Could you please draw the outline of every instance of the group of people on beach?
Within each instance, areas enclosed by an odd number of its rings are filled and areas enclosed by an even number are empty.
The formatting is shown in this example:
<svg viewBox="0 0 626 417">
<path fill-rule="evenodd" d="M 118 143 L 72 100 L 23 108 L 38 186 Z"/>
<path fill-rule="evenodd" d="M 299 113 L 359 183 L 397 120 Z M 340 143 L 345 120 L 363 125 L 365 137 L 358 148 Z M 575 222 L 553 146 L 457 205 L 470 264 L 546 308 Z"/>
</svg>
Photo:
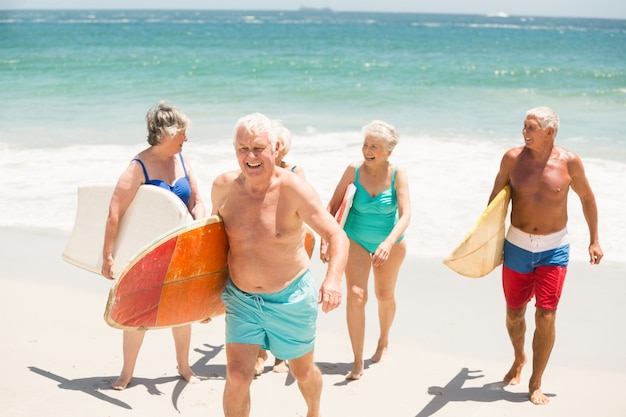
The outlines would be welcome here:
<svg viewBox="0 0 626 417">
<path fill-rule="evenodd" d="M 396 313 L 395 286 L 407 250 L 404 235 L 412 217 L 407 171 L 389 160 L 400 136 L 393 126 L 377 119 L 363 127 L 362 161 L 348 164 L 327 206 L 306 179 L 303 168 L 283 161 L 291 143 L 291 135 L 281 122 L 256 112 L 242 117 L 235 123 L 233 147 L 240 169 L 219 174 L 212 184 L 210 212 L 204 205 L 192 168 L 182 153 L 189 119 L 182 111 L 162 101 L 146 114 L 149 147 L 137 154 L 120 177 L 111 200 L 104 241 L 102 274 L 111 280 L 114 261 L 112 251 L 120 219 L 142 184 L 161 186 L 175 193 L 186 205 L 195 220 L 206 217 L 208 213 L 222 217 L 229 242 L 229 276 L 222 297 L 225 307 L 226 381 L 222 400 L 226 417 L 250 415 L 250 388 L 254 377 L 263 371 L 268 349 L 276 357 L 275 371 L 292 373 L 305 400 L 308 417 L 319 416 L 323 377 L 313 358 L 318 308 L 327 314 L 342 304 L 342 277 L 346 277 L 346 317 L 355 361 L 345 379 L 358 380 L 364 373 L 365 306 L 368 299 L 368 280 L 372 272 L 377 303 L 380 334 L 371 362 L 381 362 L 388 350 L 390 330 Z M 598 264 L 603 256 L 598 237 L 596 201 L 579 156 L 553 144 L 559 127 L 559 116 L 546 106 L 528 110 L 523 129 L 524 145 L 507 150 L 501 162 L 489 201 L 505 186 L 510 184 L 512 200 L 511 223 L 504 247 L 502 277 L 506 305 L 506 325 L 514 350 L 514 363 L 503 379 L 505 383 L 518 384 L 527 359 L 524 349 L 526 305 L 535 296 L 536 306 L 532 374 L 529 381 L 529 399 L 537 405 L 549 402 L 541 390 L 541 380 L 554 343 L 556 311 L 570 255 L 567 233 L 567 196 L 570 188 L 578 194 L 589 229 L 589 252 L 591 264 Z M 144 331 L 123 331 L 123 370 L 111 387 L 121 390 L 129 386 L 144 335 Z M 192 325 L 172 327 L 179 373 L 189 383 L 199 382 L 188 361 Z M 310 259 L 302 243 L 307 225 L 321 237 L 320 260 L 328 266 L 318 289 L 309 269 Z M 343 229 L 334 218 L 349 184 L 357 186 L 352 208 Z"/>
</svg>

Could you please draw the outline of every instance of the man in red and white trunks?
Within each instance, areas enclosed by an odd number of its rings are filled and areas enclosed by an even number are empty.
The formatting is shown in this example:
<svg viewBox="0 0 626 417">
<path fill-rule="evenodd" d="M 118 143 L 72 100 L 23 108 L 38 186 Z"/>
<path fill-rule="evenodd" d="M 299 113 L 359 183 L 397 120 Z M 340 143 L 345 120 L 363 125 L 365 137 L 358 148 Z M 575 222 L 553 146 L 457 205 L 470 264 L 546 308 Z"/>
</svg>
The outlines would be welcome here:
<svg viewBox="0 0 626 417">
<path fill-rule="evenodd" d="M 525 319 L 526 306 L 532 297 L 536 298 L 535 330 L 533 344 L 533 368 L 529 383 L 529 398 L 535 404 L 545 404 L 550 400 L 541 392 L 541 380 L 554 344 L 556 310 L 564 282 L 569 260 L 569 241 L 567 235 L 567 210 L 568 192 L 570 188 L 579 196 L 589 231 L 589 255 L 591 264 L 599 264 L 603 256 L 598 237 L 598 213 L 594 194 L 586 177 L 582 162 L 578 156 L 553 144 L 560 124 L 558 115 L 549 107 L 538 107 L 527 112 L 523 129 L 524 145 L 508 150 L 503 156 L 489 201 L 505 186 L 510 184 L 512 201 L 511 224 L 504 247 L 503 285 L 507 306 L 506 327 L 514 349 L 514 362 L 503 381 L 510 384 L 519 384 L 521 376 L 521 371 L 527 360 L 524 350 L 526 324 Z"/>
</svg>

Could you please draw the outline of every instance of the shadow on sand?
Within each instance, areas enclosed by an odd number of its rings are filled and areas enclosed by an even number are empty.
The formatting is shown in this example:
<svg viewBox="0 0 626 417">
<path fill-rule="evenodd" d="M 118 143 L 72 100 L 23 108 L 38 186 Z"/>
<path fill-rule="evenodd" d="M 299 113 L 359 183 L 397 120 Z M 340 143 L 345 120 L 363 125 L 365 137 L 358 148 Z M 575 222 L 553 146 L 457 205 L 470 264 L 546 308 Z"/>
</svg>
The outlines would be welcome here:
<svg viewBox="0 0 626 417">
<path fill-rule="evenodd" d="M 475 387 L 463 388 L 464 383 L 469 380 L 485 377 L 482 375 L 477 375 L 481 370 L 471 371 L 467 368 L 463 368 L 445 387 L 432 386 L 428 388 L 428 393 L 434 397 L 415 417 L 427 417 L 433 415 L 447 404 L 451 402 L 465 402 L 469 401 L 480 402 L 489 402 L 504 401 L 520 403 L 529 401 L 529 397 L 528 393 L 513 393 L 505 390 L 506 383 L 501 381 L 486 384 L 481 387 Z M 545 394 L 548 396 L 556 396 L 553 394 Z"/>
<path fill-rule="evenodd" d="M 115 392 L 110 385 L 118 376 L 97 376 L 84 378 L 70 379 L 31 365 L 28 370 L 37 374 L 57 382 L 59 388 L 63 389 L 79 391 L 116 406 L 127 409 L 133 409 L 130 405 L 118 399 L 105 394 L 106 391 Z M 127 389 L 137 386 L 144 386 L 150 395 L 165 395 L 158 386 L 176 382 L 172 392 L 172 404 L 175 410 L 179 412 L 177 402 L 187 382 L 179 376 L 170 376 L 151 379 L 145 378 L 133 377 L 131 383 Z M 205 344 L 206 349 L 193 349 L 204 355 L 190 367 L 202 379 L 223 379 L 225 375 L 225 365 L 210 365 L 209 362 L 223 350 L 224 346 L 213 346 Z"/>
</svg>

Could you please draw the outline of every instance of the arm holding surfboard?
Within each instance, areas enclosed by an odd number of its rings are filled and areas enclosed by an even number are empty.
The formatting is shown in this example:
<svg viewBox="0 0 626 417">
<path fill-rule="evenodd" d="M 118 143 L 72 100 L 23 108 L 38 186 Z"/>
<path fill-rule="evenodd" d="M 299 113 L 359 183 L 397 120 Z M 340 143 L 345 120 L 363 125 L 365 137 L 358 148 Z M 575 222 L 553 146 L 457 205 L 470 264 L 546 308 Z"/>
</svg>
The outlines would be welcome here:
<svg viewBox="0 0 626 417">
<path fill-rule="evenodd" d="M 507 185 L 502 188 L 491 198 L 488 206 L 483 212 L 476 223 L 461 242 L 444 260 L 444 264 L 457 273 L 470 278 L 479 278 L 488 274 L 501 264 L 505 237 L 505 222 L 508 211 L 510 196 L 510 187 Z"/>
<path fill-rule="evenodd" d="M 410 222 L 411 215 L 409 186 L 406 171 L 389 160 L 400 136 L 394 126 L 380 120 L 375 120 L 362 128 L 363 142 L 361 149 L 363 160 L 348 165 L 338 184 L 328 207 L 332 215 L 341 210 L 341 204 L 350 198 L 350 185 L 356 187 L 349 216 L 344 226 L 345 231 L 350 239 L 350 251 L 345 275 L 348 290 L 347 297 L 349 305 L 347 320 L 354 356 L 353 367 L 345 379 L 360 379 L 364 371 L 363 343 L 365 330 L 363 320 L 367 300 L 369 275 L 374 276 L 378 306 L 378 317 L 381 325 L 377 348 L 371 359 L 375 363 L 385 356 L 389 341 L 389 334 L 396 308 L 395 288 L 400 268 L 406 255 L 406 242 L 404 234 Z M 321 251 L 322 262 L 327 261 L 329 257 L 323 244 Z M 332 241 L 329 246 L 332 252 Z"/>
<path fill-rule="evenodd" d="M 140 152 L 131 162 L 126 170 L 121 174 L 111 199 L 105 231 L 103 247 L 102 276 L 112 280 L 114 262 L 113 251 L 114 243 L 117 239 L 120 222 L 143 183 L 161 187 L 175 194 L 189 209 L 194 216 L 203 218 L 206 214 L 192 170 L 187 167 L 181 152 L 184 144 L 187 140 L 186 131 L 189 121 L 188 117 L 178 109 L 161 101 L 146 114 L 149 147 Z M 111 386 L 117 390 L 124 390 L 131 381 L 136 361 L 144 337 L 145 331 L 124 330 L 123 338 L 124 364 L 119 377 Z M 179 374 L 188 382 L 196 384 L 199 380 L 189 366 L 188 353 L 191 335 L 191 324 L 171 328 L 175 341 Z M 111 303 L 107 303 L 107 315 Z"/>
<path fill-rule="evenodd" d="M 110 202 L 108 218 L 106 222 L 103 251 L 102 275 L 109 279 L 113 279 L 113 248 L 117 235 L 121 218 L 133 200 L 140 186 L 147 184 L 155 185 L 171 191 L 178 196 L 187 207 L 194 218 L 198 219 L 206 216 L 206 210 L 200 195 L 192 168 L 185 161 L 181 152 L 184 144 L 187 140 L 186 131 L 189 120 L 186 115 L 174 107 L 161 102 L 147 114 L 148 140 L 150 146 L 139 153 L 121 175 L 115 188 Z M 164 120 L 168 120 L 171 125 L 163 126 Z"/>
<path fill-rule="evenodd" d="M 592 265 L 599 264 L 603 256 L 598 237 L 598 215 L 595 197 L 585 173 L 581 159 L 576 154 L 554 144 L 560 125 L 560 118 L 554 110 L 544 105 L 527 111 L 522 130 L 523 145 L 511 148 L 503 155 L 490 197 L 490 206 L 496 203 L 503 192 L 510 189 L 511 201 L 510 225 L 504 245 L 502 272 L 502 283 L 506 307 L 506 327 L 514 352 L 513 364 L 502 380 L 506 383 L 519 383 L 523 366 L 527 363 L 532 363 L 532 372 L 528 384 L 530 401 L 535 404 L 546 404 L 550 399 L 541 391 L 541 382 L 552 350 L 554 346 L 556 313 L 566 278 L 569 261 L 570 244 L 567 227 L 568 221 L 568 195 L 570 188 L 577 194 L 581 202 L 589 233 L 589 260 Z M 525 319 L 528 302 L 535 297 L 535 329 L 532 346 L 532 361 L 528 357 L 524 350 L 526 323 Z"/>
</svg>

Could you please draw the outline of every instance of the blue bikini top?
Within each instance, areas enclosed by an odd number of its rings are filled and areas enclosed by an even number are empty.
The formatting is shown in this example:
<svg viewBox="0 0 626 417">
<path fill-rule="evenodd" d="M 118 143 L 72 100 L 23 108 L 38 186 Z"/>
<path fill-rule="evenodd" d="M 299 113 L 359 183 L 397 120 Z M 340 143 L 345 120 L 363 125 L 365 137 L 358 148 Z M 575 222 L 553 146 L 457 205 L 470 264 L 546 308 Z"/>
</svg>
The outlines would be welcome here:
<svg viewBox="0 0 626 417">
<path fill-rule="evenodd" d="M 133 159 L 133 161 L 138 161 L 143 170 L 145 178 L 145 184 L 155 185 L 170 191 L 179 197 L 187 207 L 189 202 L 191 191 L 190 182 L 189 184 L 188 176 L 182 155 L 179 152 L 179 156 L 185 175 L 185 176 L 180 178 L 175 181 L 174 185 L 171 185 L 163 180 L 155 179 L 150 180 L 144 164 L 140 159 Z"/>
</svg>

